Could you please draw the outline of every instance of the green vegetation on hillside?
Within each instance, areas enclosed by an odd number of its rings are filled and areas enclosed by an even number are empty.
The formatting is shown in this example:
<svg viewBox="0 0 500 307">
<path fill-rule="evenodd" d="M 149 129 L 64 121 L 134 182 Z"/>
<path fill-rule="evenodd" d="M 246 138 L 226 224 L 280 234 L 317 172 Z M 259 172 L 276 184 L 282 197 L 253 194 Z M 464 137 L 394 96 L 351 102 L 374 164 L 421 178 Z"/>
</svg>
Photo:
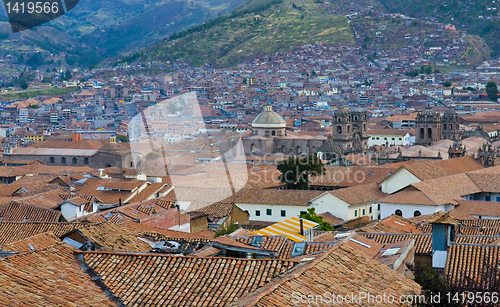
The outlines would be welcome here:
<svg viewBox="0 0 500 307">
<path fill-rule="evenodd" d="M 473 35 L 477 35 L 483 38 L 486 43 L 493 51 L 493 56 L 500 55 L 500 49 L 500 20 L 498 17 L 500 7 L 500 3 L 494 1 L 480 0 L 474 2 L 463 0 L 409 0 L 405 1 L 393 0 L 379 0 L 391 13 L 399 13 L 425 20 L 434 19 L 446 24 L 450 23 L 456 26 L 457 30 L 464 30 Z"/>
<path fill-rule="evenodd" d="M 327 15 L 321 3 L 310 0 L 296 0 L 292 2 L 284 2 L 277 0 L 252 6 L 252 0 L 228 16 L 223 16 L 188 31 L 177 34 L 170 37 L 177 40 L 163 42 L 146 50 L 147 55 L 140 60 L 169 60 L 182 59 L 194 65 L 202 65 L 206 63 L 211 63 L 219 67 L 229 67 L 240 63 L 248 56 L 258 52 L 264 52 L 268 54 L 290 50 L 292 46 L 321 42 L 331 45 L 354 45 L 354 39 L 352 31 L 347 19 L 343 16 Z"/>
</svg>

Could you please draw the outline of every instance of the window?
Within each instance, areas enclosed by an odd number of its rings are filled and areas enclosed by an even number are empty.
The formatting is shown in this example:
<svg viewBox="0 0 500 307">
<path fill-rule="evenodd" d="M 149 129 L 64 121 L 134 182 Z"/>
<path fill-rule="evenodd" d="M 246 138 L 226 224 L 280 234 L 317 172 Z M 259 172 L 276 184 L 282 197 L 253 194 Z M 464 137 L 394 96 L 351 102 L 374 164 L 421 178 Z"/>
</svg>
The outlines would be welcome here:
<svg viewBox="0 0 500 307">
<path fill-rule="evenodd" d="M 357 217 L 357 210 L 354 211 L 354 216 Z"/>
<path fill-rule="evenodd" d="M 363 216 L 366 215 L 366 209 L 363 209 L 363 215 L 362 213 Z"/>
<path fill-rule="evenodd" d="M 490 195 L 486 195 L 485 197 L 485 201 L 491 201 L 491 196 Z"/>
<path fill-rule="evenodd" d="M 395 215 L 402 216 L 402 211 L 398 209 L 395 211 Z"/>
<path fill-rule="evenodd" d="M 72 159 L 72 164 L 77 164 L 77 159 L 78 158 L 74 157 Z"/>
<path fill-rule="evenodd" d="M 54 157 L 50 157 L 49 162 L 50 163 L 52 164 L 56 162 L 55 161 Z"/>
<path fill-rule="evenodd" d="M 260 216 L 260 210 L 256 210 L 255 213 L 256 216 Z"/>
<path fill-rule="evenodd" d="M 377 209 L 378 210 L 380 210 L 380 204 L 378 204 Z"/>
<path fill-rule="evenodd" d="M 89 164 L 89 158 L 85 157 L 87 158 L 84 158 L 84 164 Z"/>
<path fill-rule="evenodd" d="M 281 210 L 281 217 L 286 217 L 286 211 L 285 210 Z"/>
<path fill-rule="evenodd" d="M 499 202 L 500 202 L 500 197 L 496 197 L 496 201 Z"/>
<path fill-rule="evenodd" d="M 342 133 L 342 127 L 341 126 L 337 126 L 337 132 L 338 134 Z"/>
<path fill-rule="evenodd" d="M 392 138 L 393 142 L 395 139 L 396 138 Z"/>
<path fill-rule="evenodd" d="M 269 216 L 273 215 L 272 214 L 272 209 L 266 209 L 266 214 Z"/>
<path fill-rule="evenodd" d="M 402 138 L 399 138 L 399 141 L 402 141 Z"/>
<path fill-rule="evenodd" d="M 421 216 L 421 212 L 417 210 L 415 211 L 414 212 L 414 217 L 416 217 Z"/>
<path fill-rule="evenodd" d="M 385 137 L 384 140 L 387 140 L 387 137 Z"/>
<path fill-rule="evenodd" d="M 369 212 L 371 215 L 372 211 L 372 207 L 369 207 Z"/>
<path fill-rule="evenodd" d="M 305 211 L 300 211 L 300 215 L 304 215 L 308 213 Z"/>
<path fill-rule="evenodd" d="M 66 164 L 66 159 L 67 158 L 63 157 L 61 159 L 61 164 Z"/>
</svg>

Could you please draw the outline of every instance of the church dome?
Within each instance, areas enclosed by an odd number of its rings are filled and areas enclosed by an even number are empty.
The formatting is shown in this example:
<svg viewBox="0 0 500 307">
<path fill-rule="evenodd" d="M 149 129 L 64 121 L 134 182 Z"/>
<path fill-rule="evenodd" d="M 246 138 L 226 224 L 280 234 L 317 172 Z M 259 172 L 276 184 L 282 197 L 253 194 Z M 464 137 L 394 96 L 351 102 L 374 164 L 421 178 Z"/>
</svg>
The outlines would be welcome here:
<svg viewBox="0 0 500 307">
<path fill-rule="evenodd" d="M 252 127 L 257 128 L 284 128 L 286 127 L 286 123 L 284 119 L 278 114 L 277 113 L 272 111 L 272 107 L 269 103 L 265 108 L 264 112 L 260 113 L 254 120 L 252 123 Z"/>
</svg>

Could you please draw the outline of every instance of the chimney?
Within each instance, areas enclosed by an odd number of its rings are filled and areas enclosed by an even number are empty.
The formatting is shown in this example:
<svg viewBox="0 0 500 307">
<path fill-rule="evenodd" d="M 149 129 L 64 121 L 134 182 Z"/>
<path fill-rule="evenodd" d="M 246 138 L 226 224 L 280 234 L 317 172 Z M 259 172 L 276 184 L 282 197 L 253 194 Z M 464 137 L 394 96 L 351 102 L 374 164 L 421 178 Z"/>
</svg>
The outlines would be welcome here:
<svg viewBox="0 0 500 307">
<path fill-rule="evenodd" d="M 79 133 L 73 133 L 72 136 L 72 142 L 80 142 L 82 139 L 82 135 Z"/>
<path fill-rule="evenodd" d="M 455 238 L 455 227 L 459 224 L 457 220 L 449 216 L 449 213 L 443 213 L 445 214 L 440 214 L 435 217 L 430 219 L 429 221 L 432 225 L 432 267 L 439 269 L 444 269 L 445 267 L 447 256 L 447 251 L 449 247 L 454 242 Z"/>
</svg>

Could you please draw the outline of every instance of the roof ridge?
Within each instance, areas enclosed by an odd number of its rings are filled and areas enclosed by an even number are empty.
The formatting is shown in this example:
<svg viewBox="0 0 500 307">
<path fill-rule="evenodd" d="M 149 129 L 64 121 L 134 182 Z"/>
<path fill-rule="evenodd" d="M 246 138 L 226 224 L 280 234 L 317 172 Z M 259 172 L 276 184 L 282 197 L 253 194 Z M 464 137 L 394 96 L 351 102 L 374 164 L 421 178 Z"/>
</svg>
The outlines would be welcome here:
<svg viewBox="0 0 500 307">
<path fill-rule="evenodd" d="M 253 306 L 257 304 L 260 299 L 276 290 L 280 286 L 291 279 L 300 276 L 310 268 L 322 261 L 332 253 L 332 252 L 337 249 L 344 244 L 338 244 L 329 249 L 325 250 L 324 253 L 313 260 L 309 262 L 304 262 L 300 261 L 298 265 L 292 268 L 286 272 L 274 278 L 268 283 L 266 285 L 246 294 L 238 299 L 239 302 L 243 301 L 241 305 L 248 306 Z M 252 297 L 248 296 L 250 293 L 258 294 Z"/>
<path fill-rule="evenodd" d="M 248 259 L 244 258 L 224 257 L 200 257 L 185 255 L 187 256 L 168 254 L 159 253 L 155 253 L 147 252 L 149 253 L 133 252 L 125 251 L 123 252 L 111 250 L 87 251 L 76 250 L 76 254 L 104 254 L 126 256 L 143 256 L 166 257 L 176 258 L 195 259 L 205 259 L 209 260 L 216 259 L 223 259 L 243 261 L 251 262 L 258 261 L 267 261 L 265 262 L 275 261 L 290 262 L 299 263 L 302 262 L 298 260 L 284 259 L 275 258 L 263 259 Z"/>
</svg>

